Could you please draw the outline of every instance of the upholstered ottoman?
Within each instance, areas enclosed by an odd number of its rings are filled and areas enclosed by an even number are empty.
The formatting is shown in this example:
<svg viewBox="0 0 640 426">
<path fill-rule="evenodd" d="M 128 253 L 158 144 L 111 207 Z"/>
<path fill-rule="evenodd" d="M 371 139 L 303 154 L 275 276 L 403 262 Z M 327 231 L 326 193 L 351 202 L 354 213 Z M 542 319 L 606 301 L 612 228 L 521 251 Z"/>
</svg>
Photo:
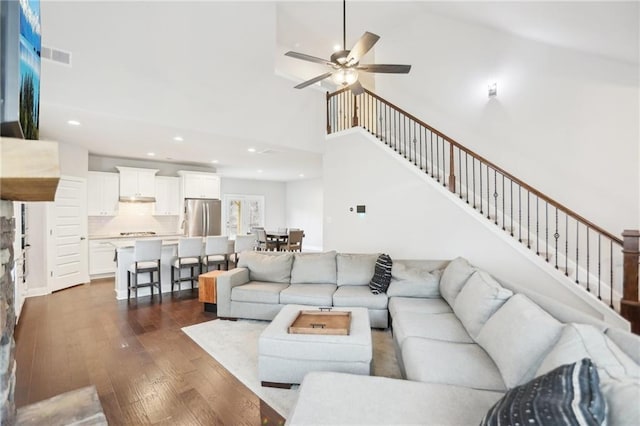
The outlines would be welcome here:
<svg viewBox="0 0 640 426">
<path fill-rule="evenodd" d="M 349 335 L 297 334 L 288 334 L 288 328 L 301 310 L 312 310 L 317 308 L 301 305 L 285 305 L 260 336 L 258 346 L 258 363 L 259 377 L 263 386 L 288 387 L 292 384 L 300 384 L 306 373 L 313 371 L 330 371 L 369 375 L 371 370 L 372 352 L 372 341 L 368 310 L 364 308 L 333 308 L 334 311 L 351 311 L 351 325 Z"/>
</svg>

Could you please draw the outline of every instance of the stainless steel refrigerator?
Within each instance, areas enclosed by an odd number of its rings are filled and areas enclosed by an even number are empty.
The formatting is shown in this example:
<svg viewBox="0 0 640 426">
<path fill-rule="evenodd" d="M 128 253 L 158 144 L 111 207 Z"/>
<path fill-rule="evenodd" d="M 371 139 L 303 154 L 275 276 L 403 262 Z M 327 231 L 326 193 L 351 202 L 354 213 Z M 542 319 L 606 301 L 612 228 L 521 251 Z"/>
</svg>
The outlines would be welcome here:
<svg viewBox="0 0 640 426">
<path fill-rule="evenodd" d="M 196 236 L 216 236 L 221 235 L 221 201 L 218 199 L 185 199 L 184 222 L 183 228 L 185 236 L 191 237 Z"/>
</svg>

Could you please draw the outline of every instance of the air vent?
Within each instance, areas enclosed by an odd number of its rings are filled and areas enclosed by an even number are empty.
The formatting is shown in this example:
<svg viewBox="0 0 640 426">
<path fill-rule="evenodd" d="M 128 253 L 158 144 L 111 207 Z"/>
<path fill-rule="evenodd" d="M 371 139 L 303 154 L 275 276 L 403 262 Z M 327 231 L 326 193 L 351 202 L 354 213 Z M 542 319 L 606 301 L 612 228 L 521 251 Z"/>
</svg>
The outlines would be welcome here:
<svg viewBox="0 0 640 426">
<path fill-rule="evenodd" d="M 66 51 L 59 49 L 51 47 L 42 46 L 41 53 L 41 58 L 49 60 L 61 64 L 68 66 L 71 66 L 71 56 L 72 56 L 71 52 Z"/>
</svg>

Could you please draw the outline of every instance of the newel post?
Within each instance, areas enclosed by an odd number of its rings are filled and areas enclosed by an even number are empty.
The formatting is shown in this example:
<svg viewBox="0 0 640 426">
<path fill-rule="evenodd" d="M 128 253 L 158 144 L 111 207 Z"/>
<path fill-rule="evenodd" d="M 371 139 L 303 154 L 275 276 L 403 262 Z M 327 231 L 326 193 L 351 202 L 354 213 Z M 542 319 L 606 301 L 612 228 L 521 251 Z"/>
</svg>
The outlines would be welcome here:
<svg viewBox="0 0 640 426">
<path fill-rule="evenodd" d="M 640 236 L 640 231 L 636 230 L 624 230 L 622 234 L 623 238 L 623 255 L 624 259 L 623 268 L 623 297 L 621 301 L 621 315 L 631 323 L 631 328 L 633 333 L 640 334 L 640 310 L 639 287 Z"/>
<path fill-rule="evenodd" d="M 328 90 L 326 93 L 326 128 L 327 134 L 331 134 L 330 115 L 330 94 Z"/>
<path fill-rule="evenodd" d="M 454 188 L 456 187 L 455 180 L 455 175 L 454 152 L 454 147 L 453 143 L 449 143 L 450 147 L 449 160 L 449 171 L 448 184 L 448 188 L 451 192 L 455 193 L 456 189 Z"/>
<path fill-rule="evenodd" d="M 354 107 L 353 109 L 354 113 L 352 119 L 352 127 L 357 127 L 358 125 L 359 120 L 358 119 L 358 114 L 357 97 L 354 93 L 353 95 L 353 103 Z"/>
</svg>

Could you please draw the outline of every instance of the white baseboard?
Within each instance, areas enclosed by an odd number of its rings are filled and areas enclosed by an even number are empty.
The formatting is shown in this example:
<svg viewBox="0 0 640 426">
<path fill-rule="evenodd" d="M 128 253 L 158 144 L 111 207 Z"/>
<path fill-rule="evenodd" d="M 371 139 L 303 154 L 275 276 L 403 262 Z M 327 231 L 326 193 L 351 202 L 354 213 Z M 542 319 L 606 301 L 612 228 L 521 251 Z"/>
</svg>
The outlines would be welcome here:
<svg viewBox="0 0 640 426">
<path fill-rule="evenodd" d="M 33 297 L 42 296 L 50 294 L 47 287 L 38 287 L 36 288 L 29 288 L 25 297 Z"/>
</svg>

